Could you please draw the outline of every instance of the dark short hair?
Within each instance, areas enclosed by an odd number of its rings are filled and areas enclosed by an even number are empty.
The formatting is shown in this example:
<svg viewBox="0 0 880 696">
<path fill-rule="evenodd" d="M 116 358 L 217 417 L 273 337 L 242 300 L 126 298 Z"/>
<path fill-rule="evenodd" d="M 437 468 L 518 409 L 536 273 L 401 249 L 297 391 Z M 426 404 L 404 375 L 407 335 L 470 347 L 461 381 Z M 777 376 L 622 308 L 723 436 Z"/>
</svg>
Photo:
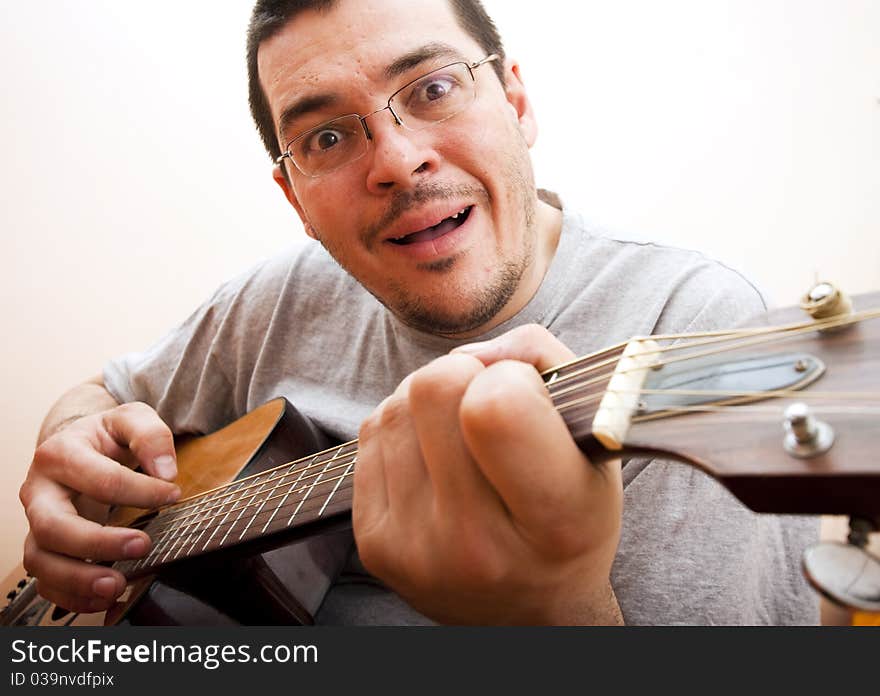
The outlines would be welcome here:
<svg viewBox="0 0 880 696">
<path fill-rule="evenodd" d="M 307 10 L 326 12 L 333 8 L 338 0 L 257 0 L 252 13 L 247 35 L 247 59 L 250 107 L 252 116 L 264 145 L 273 161 L 281 155 L 269 104 L 259 79 L 257 58 L 259 46 L 282 30 L 284 26 L 298 14 Z M 501 59 L 491 64 L 499 79 L 504 85 L 504 51 L 501 39 L 496 27 L 479 0 L 449 0 L 459 25 L 479 44 L 486 54 L 498 54 Z"/>
</svg>

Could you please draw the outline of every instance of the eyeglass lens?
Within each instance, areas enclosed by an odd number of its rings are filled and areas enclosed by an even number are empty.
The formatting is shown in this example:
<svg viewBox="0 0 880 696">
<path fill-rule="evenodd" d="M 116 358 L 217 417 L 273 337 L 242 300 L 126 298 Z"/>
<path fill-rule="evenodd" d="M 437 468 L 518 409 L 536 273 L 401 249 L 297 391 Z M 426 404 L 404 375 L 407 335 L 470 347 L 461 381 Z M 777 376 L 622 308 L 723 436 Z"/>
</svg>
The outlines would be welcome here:
<svg viewBox="0 0 880 696">
<path fill-rule="evenodd" d="M 475 96 L 474 81 L 471 71 L 465 63 L 457 63 L 431 72 L 404 86 L 389 99 L 389 104 L 404 126 L 410 130 L 418 130 L 447 119 L 460 112 L 472 102 Z M 312 176 L 327 173 L 359 158 L 366 152 L 368 145 L 366 132 L 358 115 L 348 115 L 326 122 L 302 134 L 290 143 L 289 150 L 294 163 L 306 174 Z"/>
</svg>

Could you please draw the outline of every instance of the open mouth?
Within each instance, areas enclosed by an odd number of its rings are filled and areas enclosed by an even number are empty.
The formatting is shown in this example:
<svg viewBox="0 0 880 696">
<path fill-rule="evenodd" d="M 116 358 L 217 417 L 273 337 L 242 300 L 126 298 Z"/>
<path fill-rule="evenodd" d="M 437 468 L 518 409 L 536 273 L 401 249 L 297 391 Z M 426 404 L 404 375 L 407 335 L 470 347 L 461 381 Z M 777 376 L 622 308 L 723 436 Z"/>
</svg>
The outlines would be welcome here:
<svg viewBox="0 0 880 696">
<path fill-rule="evenodd" d="M 406 245 L 435 239 L 447 234 L 462 225 L 469 216 L 473 206 L 469 206 L 444 219 L 436 225 L 396 238 L 390 239 L 392 243 L 400 245 Z"/>
</svg>

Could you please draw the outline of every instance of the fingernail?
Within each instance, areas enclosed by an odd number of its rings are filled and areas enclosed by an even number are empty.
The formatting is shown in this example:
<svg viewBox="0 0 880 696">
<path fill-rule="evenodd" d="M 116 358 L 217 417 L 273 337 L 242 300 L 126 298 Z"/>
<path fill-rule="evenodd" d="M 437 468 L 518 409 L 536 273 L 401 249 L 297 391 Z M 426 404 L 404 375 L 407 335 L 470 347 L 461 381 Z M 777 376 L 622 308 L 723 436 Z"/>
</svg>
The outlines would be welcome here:
<svg viewBox="0 0 880 696">
<path fill-rule="evenodd" d="M 164 504 L 170 504 L 176 502 L 179 498 L 181 494 L 181 490 L 176 485 L 171 492 L 167 497 Z"/>
<path fill-rule="evenodd" d="M 154 459 L 153 463 L 157 475 L 161 478 L 167 480 L 171 480 L 175 478 L 177 474 L 177 469 L 175 461 L 173 457 L 169 455 L 163 455 Z"/>
<path fill-rule="evenodd" d="M 135 537 L 126 542 L 123 547 L 123 556 L 126 558 L 139 558 L 144 554 L 147 548 L 147 543 L 142 537 Z"/>
<path fill-rule="evenodd" d="M 108 577 L 104 576 L 95 580 L 92 585 L 92 591 L 97 595 L 106 599 L 111 599 L 117 597 L 117 581 L 112 577 Z"/>
</svg>

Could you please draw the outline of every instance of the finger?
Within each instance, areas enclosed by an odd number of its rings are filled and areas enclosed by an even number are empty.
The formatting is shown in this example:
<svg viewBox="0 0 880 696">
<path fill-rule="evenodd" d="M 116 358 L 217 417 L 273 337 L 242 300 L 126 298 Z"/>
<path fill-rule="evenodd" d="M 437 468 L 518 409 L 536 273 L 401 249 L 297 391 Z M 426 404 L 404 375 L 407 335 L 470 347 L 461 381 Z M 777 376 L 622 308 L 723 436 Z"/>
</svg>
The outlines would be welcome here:
<svg viewBox="0 0 880 696">
<path fill-rule="evenodd" d="M 68 609 L 79 611 L 96 611 L 107 607 L 125 590 L 126 582 L 122 574 L 111 568 L 83 562 L 40 549 L 33 536 L 29 534 L 25 541 L 24 566 L 30 575 L 38 578 L 38 589 L 41 595 Z"/>
<path fill-rule="evenodd" d="M 381 525 L 387 513 L 388 507 L 388 495 L 379 439 L 380 430 L 377 412 L 364 420 L 360 428 L 358 442 L 358 451 L 354 474 L 352 509 L 352 520 L 356 539 L 360 534 L 374 531 Z"/>
<path fill-rule="evenodd" d="M 516 328 L 492 340 L 463 345 L 453 349 L 452 353 L 464 353 L 477 358 L 487 366 L 503 360 L 516 360 L 533 365 L 540 373 L 575 359 L 575 354 L 545 328 L 535 324 L 528 324 Z"/>
<path fill-rule="evenodd" d="M 622 495 L 619 470 L 612 466 L 600 469 L 590 464 L 574 443 L 562 418 L 555 409 L 539 376 L 521 362 L 504 361 L 493 365 L 476 376 L 469 386 L 462 402 L 461 415 L 464 440 L 487 478 L 497 490 L 523 532 L 534 537 L 534 541 L 546 545 L 576 544 L 588 534 L 601 534 L 605 524 L 619 510 Z"/>
<path fill-rule="evenodd" d="M 104 503 L 149 508 L 157 507 L 175 501 L 181 492 L 174 484 L 133 471 L 96 450 L 87 437 L 77 435 L 71 430 L 69 437 L 51 438 L 41 445 L 32 465 L 33 483 L 40 478 L 47 478 Z"/>
<path fill-rule="evenodd" d="M 485 369 L 480 361 L 469 355 L 460 354 L 441 357 L 415 373 L 410 388 L 410 399 L 413 419 L 423 457 L 432 483 L 438 508 L 464 510 L 466 514 L 483 514 L 489 511 L 484 507 L 495 502 L 500 509 L 500 503 L 488 482 L 473 460 L 462 437 L 459 419 L 461 401 L 472 379 Z"/>
<path fill-rule="evenodd" d="M 54 492 L 51 484 L 47 483 L 42 493 L 35 496 L 32 503 L 27 507 L 26 511 L 32 534 L 42 550 L 95 561 L 111 561 L 142 557 L 149 549 L 151 544 L 149 536 L 140 530 L 117 527 L 103 526 L 79 516 L 73 504 L 61 488 L 56 486 Z"/>
<path fill-rule="evenodd" d="M 136 402 L 122 405 L 103 414 L 102 423 L 107 432 L 114 441 L 130 450 L 138 464 L 150 475 L 169 481 L 174 479 L 177 474 L 176 456 L 172 432 L 153 409 L 145 404 Z"/>
<path fill-rule="evenodd" d="M 426 503 L 425 497 L 430 494 L 430 483 L 415 429 L 410 408 L 409 389 L 412 379 L 405 379 L 392 395 L 383 401 L 379 413 L 379 428 L 378 439 L 380 446 L 390 514 L 406 517 L 406 510 Z"/>
</svg>

